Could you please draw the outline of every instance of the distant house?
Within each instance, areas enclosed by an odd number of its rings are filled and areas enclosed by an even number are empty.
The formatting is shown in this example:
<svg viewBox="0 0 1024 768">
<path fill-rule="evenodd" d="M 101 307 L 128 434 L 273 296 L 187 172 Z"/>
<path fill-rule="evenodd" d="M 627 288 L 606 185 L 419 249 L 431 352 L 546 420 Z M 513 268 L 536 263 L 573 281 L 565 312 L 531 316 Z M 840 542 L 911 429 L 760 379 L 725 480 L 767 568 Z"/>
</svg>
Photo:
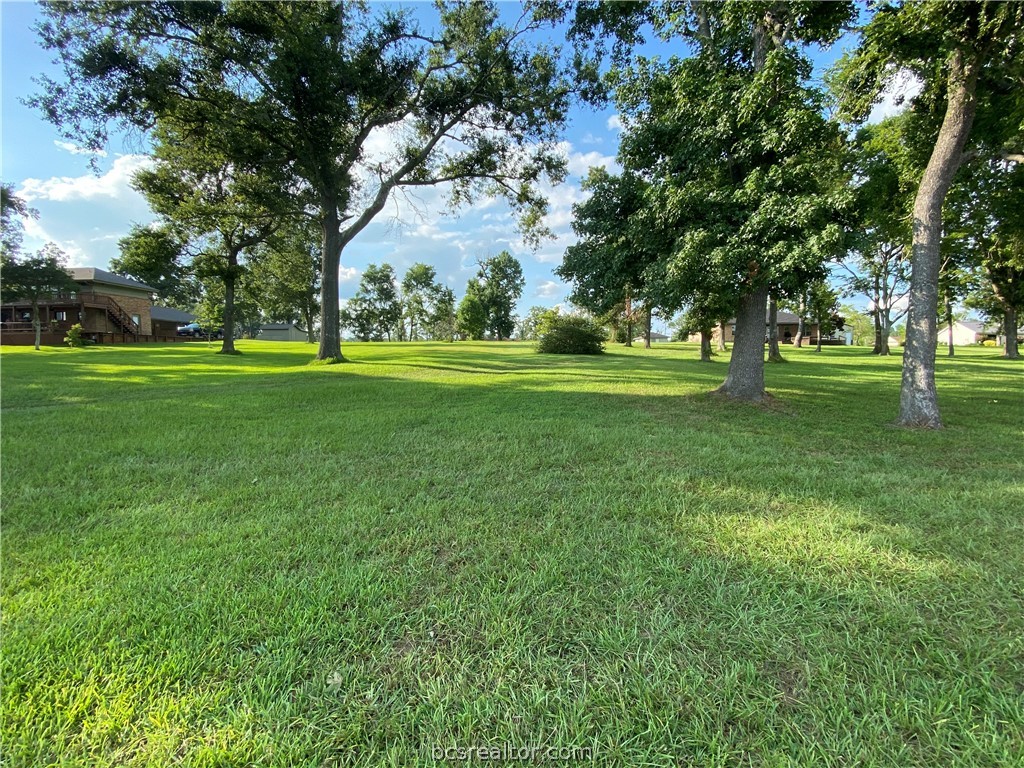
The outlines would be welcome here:
<svg viewBox="0 0 1024 768">
<path fill-rule="evenodd" d="M 650 339 L 652 343 L 656 343 L 667 342 L 671 340 L 670 336 L 652 331 L 650 335 Z M 643 334 L 632 341 L 635 343 L 643 343 L 644 339 Z"/>
<path fill-rule="evenodd" d="M 789 344 L 794 343 L 799 324 L 799 317 L 795 314 L 781 310 L 777 310 L 777 319 L 778 337 L 780 343 Z M 811 320 L 807 320 L 804 325 L 804 333 L 803 342 L 811 344 L 817 344 L 818 324 Z M 732 318 L 725 323 L 725 331 L 724 338 L 727 343 L 735 340 L 736 319 Z M 844 340 L 840 331 L 823 337 L 822 342 L 826 344 L 843 344 Z M 712 333 L 712 340 L 717 341 L 720 334 L 720 329 L 716 327 Z M 700 334 L 693 334 L 688 339 L 689 341 L 700 342 Z M 767 312 L 766 314 L 765 326 L 767 339 Z"/>
<path fill-rule="evenodd" d="M 303 342 L 308 340 L 308 335 L 306 331 L 298 327 L 293 323 L 278 323 L 276 324 L 266 324 L 262 326 L 260 330 L 259 339 L 273 341 L 299 341 Z"/>
<path fill-rule="evenodd" d="M 176 335 L 178 327 L 192 323 L 196 319 L 193 314 L 172 308 L 153 306 L 150 311 L 153 333 L 157 335 Z"/>
<path fill-rule="evenodd" d="M 97 268 L 81 267 L 67 270 L 77 285 L 75 290 L 53 294 L 39 301 L 40 320 L 42 325 L 42 343 L 47 344 L 61 344 L 68 329 L 75 324 L 82 324 L 83 336 L 97 342 L 112 343 L 155 341 L 176 341 L 176 327 L 167 332 L 168 325 L 153 325 L 153 299 L 156 289 L 138 281 Z M 0 308 L 4 344 L 33 344 L 31 321 L 31 303 L 25 299 L 3 304 Z"/>
<path fill-rule="evenodd" d="M 986 326 L 981 321 L 973 320 L 966 320 L 962 321 L 955 321 L 952 325 L 953 346 L 964 346 L 982 343 L 987 340 L 996 341 L 1001 335 L 1001 329 L 997 326 Z M 937 340 L 939 344 L 948 344 L 950 325 L 945 323 L 938 331 Z"/>
</svg>

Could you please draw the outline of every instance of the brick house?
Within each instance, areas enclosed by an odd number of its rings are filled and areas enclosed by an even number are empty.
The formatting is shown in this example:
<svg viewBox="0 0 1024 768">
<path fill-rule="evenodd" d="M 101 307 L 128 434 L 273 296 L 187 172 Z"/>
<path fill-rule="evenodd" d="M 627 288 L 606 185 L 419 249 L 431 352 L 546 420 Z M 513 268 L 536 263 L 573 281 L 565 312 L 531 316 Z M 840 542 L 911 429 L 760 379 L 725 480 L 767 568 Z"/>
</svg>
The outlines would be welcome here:
<svg viewBox="0 0 1024 768">
<path fill-rule="evenodd" d="M 797 315 L 783 310 L 777 310 L 777 317 L 778 339 L 781 344 L 793 344 L 797 333 L 799 320 Z M 806 320 L 804 327 L 804 343 L 817 344 L 818 324 L 812 320 Z M 724 324 L 724 337 L 726 342 L 731 343 L 735 338 L 736 318 L 732 318 Z M 822 344 L 843 344 L 842 338 L 837 332 L 829 336 L 823 336 Z M 717 342 L 720 330 L 717 326 L 712 333 L 712 340 Z M 694 334 L 688 338 L 689 341 L 700 342 L 700 334 Z M 767 314 L 766 316 L 766 341 L 767 339 Z"/>
<path fill-rule="evenodd" d="M 100 343 L 122 343 L 177 340 L 176 327 L 172 330 L 170 323 L 153 323 L 153 295 L 156 289 L 143 283 L 101 269 L 88 267 L 67 270 L 78 287 L 75 291 L 55 294 L 39 301 L 39 313 L 42 326 L 42 344 L 62 344 L 67 330 L 76 322 L 82 325 L 84 337 Z M 34 340 L 31 318 L 31 302 L 22 300 L 0 305 L 0 318 L 3 344 L 31 344 Z"/>
</svg>

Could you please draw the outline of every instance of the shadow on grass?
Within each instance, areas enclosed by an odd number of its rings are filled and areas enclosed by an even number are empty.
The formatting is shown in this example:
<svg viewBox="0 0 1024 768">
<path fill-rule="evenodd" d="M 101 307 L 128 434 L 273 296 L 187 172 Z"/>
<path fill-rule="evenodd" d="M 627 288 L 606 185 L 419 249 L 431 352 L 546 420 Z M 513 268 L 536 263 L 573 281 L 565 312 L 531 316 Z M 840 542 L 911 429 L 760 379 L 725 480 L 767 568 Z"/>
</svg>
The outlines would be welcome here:
<svg viewBox="0 0 1024 768">
<path fill-rule="evenodd" d="M 602 765 L 714 763 L 703 744 L 767 762 L 796 753 L 800 763 L 942 764 L 954 752 L 968 764 L 1009 754 L 1020 719 L 1015 645 L 1021 629 L 1019 531 L 1019 410 L 967 400 L 944 404 L 952 428 L 942 433 L 903 432 L 884 425 L 898 395 L 898 367 L 838 358 L 803 361 L 768 372 L 784 409 L 743 408 L 707 395 L 725 366 L 632 352 L 552 361 L 490 350 L 378 349 L 348 346 L 359 365 L 311 369 L 307 350 L 246 350 L 240 361 L 155 350 L 153 355 L 55 355 L 45 363 L 4 360 L 5 663 L 20 671 L 5 692 L 5 743 L 24 764 L 45 763 L 57 711 L 82 712 L 61 749 L 117 758 L 121 735 L 142 728 L 139 764 L 188 759 L 185 733 L 202 732 L 208 761 L 222 729 L 226 745 L 258 733 L 271 748 L 244 761 L 272 763 L 276 752 L 308 765 L 359 752 L 365 763 L 416 764 L 426 743 L 530 743 L 540 732 L 569 744 L 597 743 Z M 479 377 L 410 379 L 410 369 L 467 369 Z M 103 728 L 117 698 L 129 697 L 127 723 Z M 213 687 L 217 704 L 191 704 L 188 694 Z M 987 391 L 1007 377 L 1003 369 L 978 375 Z M 65 668 L 84 681 L 69 687 Z"/>
</svg>

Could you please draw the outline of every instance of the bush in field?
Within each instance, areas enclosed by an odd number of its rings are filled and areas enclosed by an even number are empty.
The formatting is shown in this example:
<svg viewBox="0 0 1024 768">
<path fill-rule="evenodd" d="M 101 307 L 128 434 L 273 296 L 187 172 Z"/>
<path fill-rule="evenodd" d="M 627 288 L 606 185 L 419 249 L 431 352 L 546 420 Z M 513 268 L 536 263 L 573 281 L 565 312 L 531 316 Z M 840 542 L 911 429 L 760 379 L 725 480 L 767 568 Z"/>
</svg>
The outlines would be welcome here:
<svg viewBox="0 0 1024 768">
<path fill-rule="evenodd" d="M 72 347 L 84 347 L 85 341 L 82 336 L 82 325 L 76 323 L 69 328 L 64 339 L 65 343 Z"/>
<path fill-rule="evenodd" d="M 605 330 L 588 318 L 575 316 L 559 316 L 550 319 L 536 349 L 542 353 L 569 354 L 599 354 L 603 352 L 603 343 L 606 338 Z"/>
</svg>

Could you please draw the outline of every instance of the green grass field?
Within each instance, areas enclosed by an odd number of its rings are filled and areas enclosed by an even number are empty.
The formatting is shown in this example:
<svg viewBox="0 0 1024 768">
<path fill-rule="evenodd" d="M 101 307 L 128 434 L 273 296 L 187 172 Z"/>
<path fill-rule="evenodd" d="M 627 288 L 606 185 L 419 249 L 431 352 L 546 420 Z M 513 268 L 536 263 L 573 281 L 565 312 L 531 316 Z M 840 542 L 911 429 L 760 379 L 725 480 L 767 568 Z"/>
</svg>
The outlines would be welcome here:
<svg viewBox="0 0 1024 768">
<path fill-rule="evenodd" d="M 587 748 L 600 766 L 1017 766 L 1024 756 L 1024 367 L 998 359 L 998 350 L 972 349 L 939 361 L 940 402 L 947 429 L 935 432 L 895 429 L 901 359 L 875 359 L 861 349 L 785 350 L 791 362 L 769 368 L 770 407 L 735 405 L 706 394 L 725 377 L 725 359 L 701 366 L 692 345 L 613 350 L 599 358 L 548 357 L 519 344 L 347 344 L 351 364 L 315 368 L 310 345 L 242 341 L 238 358 L 217 357 L 205 344 L 84 349 L 4 349 L 2 358 L 3 540 L 3 752 L 6 766 L 408 766 L 437 764 L 435 748 L 513 745 Z"/>
</svg>

